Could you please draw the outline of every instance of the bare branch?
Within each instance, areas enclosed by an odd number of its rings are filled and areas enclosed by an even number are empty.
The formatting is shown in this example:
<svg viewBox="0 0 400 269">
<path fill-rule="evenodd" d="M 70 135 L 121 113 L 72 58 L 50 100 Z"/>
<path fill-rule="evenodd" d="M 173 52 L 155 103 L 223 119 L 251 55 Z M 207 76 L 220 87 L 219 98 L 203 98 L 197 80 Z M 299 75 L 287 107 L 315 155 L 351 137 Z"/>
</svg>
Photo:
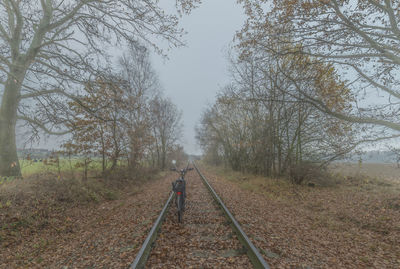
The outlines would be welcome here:
<svg viewBox="0 0 400 269">
<path fill-rule="evenodd" d="M 53 135 L 63 135 L 67 134 L 71 132 L 71 130 L 62 131 L 56 132 L 58 131 L 54 131 L 48 128 L 39 120 L 30 118 L 26 116 L 19 115 L 17 118 L 18 120 L 22 120 L 27 122 L 33 125 L 38 127 L 48 134 Z"/>
</svg>

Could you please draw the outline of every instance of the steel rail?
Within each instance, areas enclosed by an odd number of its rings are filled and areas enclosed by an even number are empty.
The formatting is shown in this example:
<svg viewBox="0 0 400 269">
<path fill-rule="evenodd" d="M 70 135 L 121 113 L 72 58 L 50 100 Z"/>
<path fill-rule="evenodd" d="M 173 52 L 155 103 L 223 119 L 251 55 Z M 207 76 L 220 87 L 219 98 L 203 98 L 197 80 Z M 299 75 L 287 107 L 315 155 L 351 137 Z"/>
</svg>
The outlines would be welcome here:
<svg viewBox="0 0 400 269">
<path fill-rule="evenodd" d="M 265 268 L 269 269 L 270 268 L 268 264 L 264 259 L 257 249 L 253 244 L 248 237 L 244 232 L 234 217 L 230 212 L 221 199 L 217 194 L 204 176 L 200 171 L 194 162 L 192 162 L 196 170 L 202 179 L 204 183 L 211 193 L 214 199 L 222 209 L 227 217 L 240 242 L 244 245 L 247 251 L 247 254 L 255 269 L 256 268 Z"/>
<path fill-rule="evenodd" d="M 171 201 L 174 198 L 175 194 L 172 190 L 171 193 L 160 214 L 154 224 L 142 246 L 135 258 L 135 259 L 129 268 L 132 269 L 140 269 L 144 268 L 153 245 L 155 240 L 156 240 L 158 232 L 164 219 Z M 189 166 L 189 163 L 188 161 L 186 168 L 186 170 Z"/>
<path fill-rule="evenodd" d="M 144 268 L 154 242 L 157 236 L 157 234 L 165 217 L 167 211 L 171 201 L 175 195 L 176 194 L 172 191 L 168 199 L 161 212 L 149 233 L 141 248 L 136 256 L 134 262 L 130 265 L 129 269 L 139 269 Z"/>
<path fill-rule="evenodd" d="M 262 268 L 271 269 L 267 263 L 263 258 L 257 249 L 250 240 L 244 232 L 236 220 L 224 204 L 221 199 L 217 194 L 204 176 L 200 171 L 194 162 L 191 162 L 200 176 L 203 182 L 211 193 L 214 199 L 218 204 L 221 208 L 228 219 L 231 226 L 237 235 L 239 240 L 246 249 L 246 253 L 248 256 L 251 262 L 256 269 Z M 172 191 L 160 214 L 154 224 L 142 246 L 135 258 L 134 262 L 130 265 L 129 269 L 140 269 L 144 268 L 152 248 L 157 237 L 158 232 L 164 219 L 169 207 L 171 202 L 175 195 Z M 187 169 L 189 165 L 188 162 Z"/>
</svg>

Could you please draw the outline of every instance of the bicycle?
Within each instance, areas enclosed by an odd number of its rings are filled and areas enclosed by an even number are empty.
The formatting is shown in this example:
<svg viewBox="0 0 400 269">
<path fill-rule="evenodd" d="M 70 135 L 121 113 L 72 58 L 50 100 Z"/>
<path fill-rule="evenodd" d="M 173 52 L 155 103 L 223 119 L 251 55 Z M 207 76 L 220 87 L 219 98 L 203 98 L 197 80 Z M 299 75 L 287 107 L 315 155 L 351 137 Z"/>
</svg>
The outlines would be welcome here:
<svg viewBox="0 0 400 269">
<path fill-rule="evenodd" d="M 170 170 L 178 172 L 181 176 L 174 182 L 172 182 L 172 189 L 175 193 L 175 203 L 177 207 L 178 218 L 178 222 L 181 223 L 183 218 L 183 214 L 185 206 L 186 190 L 186 182 L 184 178 L 187 171 L 189 171 L 193 170 L 193 168 L 189 168 L 187 167 L 178 171 L 175 167 Z"/>
</svg>

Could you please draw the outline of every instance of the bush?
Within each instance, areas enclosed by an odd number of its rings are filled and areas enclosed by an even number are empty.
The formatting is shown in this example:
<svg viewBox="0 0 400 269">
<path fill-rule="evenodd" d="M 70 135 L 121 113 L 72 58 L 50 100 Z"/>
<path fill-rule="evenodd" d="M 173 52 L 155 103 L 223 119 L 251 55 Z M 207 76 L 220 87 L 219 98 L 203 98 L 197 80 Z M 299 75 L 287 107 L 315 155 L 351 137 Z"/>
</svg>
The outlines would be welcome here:
<svg viewBox="0 0 400 269">
<path fill-rule="evenodd" d="M 313 184 L 319 183 L 321 185 L 332 181 L 330 176 L 325 166 L 321 166 L 320 164 L 311 162 L 301 162 L 301 163 L 293 165 L 289 168 L 289 177 L 290 181 L 294 184 L 298 184 L 299 185 L 305 182 L 310 182 L 310 186 L 314 186 Z"/>
</svg>

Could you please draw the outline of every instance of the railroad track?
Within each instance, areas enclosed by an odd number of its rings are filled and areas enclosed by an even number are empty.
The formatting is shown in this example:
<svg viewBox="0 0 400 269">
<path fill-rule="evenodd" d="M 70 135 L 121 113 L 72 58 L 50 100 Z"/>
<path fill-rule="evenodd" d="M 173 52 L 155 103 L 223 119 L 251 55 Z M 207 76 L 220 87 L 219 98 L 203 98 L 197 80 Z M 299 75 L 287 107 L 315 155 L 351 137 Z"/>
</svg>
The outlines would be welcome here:
<svg viewBox="0 0 400 269">
<path fill-rule="evenodd" d="M 173 203 L 174 196 L 172 192 L 130 268 L 252 268 L 269 268 L 268 265 L 243 231 L 240 226 L 194 163 L 196 171 L 188 172 L 186 176 L 187 184 L 187 191 L 186 208 L 182 224 L 178 223 L 176 213 L 176 208 Z"/>
</svg>

